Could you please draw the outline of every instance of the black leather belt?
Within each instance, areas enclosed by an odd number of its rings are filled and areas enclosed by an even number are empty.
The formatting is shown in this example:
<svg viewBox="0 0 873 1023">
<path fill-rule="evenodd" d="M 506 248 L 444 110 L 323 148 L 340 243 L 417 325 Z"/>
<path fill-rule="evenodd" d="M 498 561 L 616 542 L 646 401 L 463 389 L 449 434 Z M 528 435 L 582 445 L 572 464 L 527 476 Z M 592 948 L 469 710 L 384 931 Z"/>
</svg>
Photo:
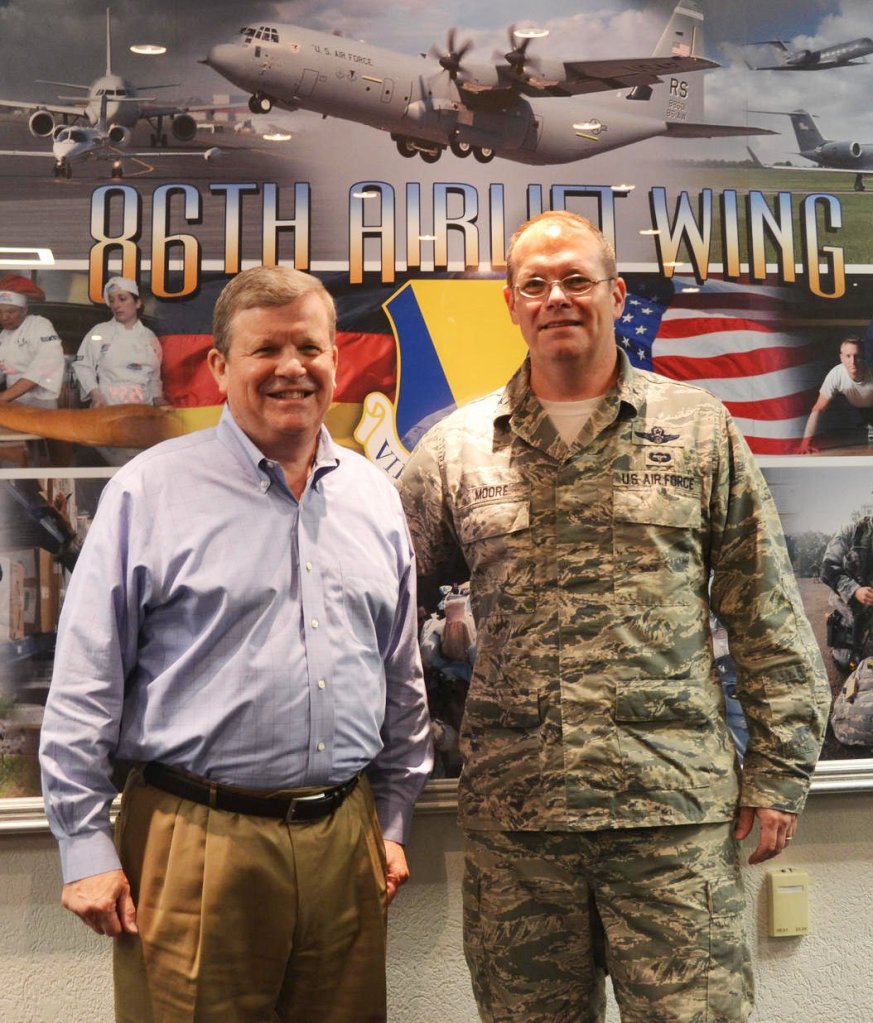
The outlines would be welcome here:
<svg viewBox="0 0 873 1023">
<path fill-rule="evenodd" d="M 287 822 L 308 821 L 326 816 L 338 809 L 357 784 L 357 776 L 341 785 L 307 795 L 261 796 L 229 786 L 216 783 L 176 768 L 156 762 L 148 762 L 143 769 L 143 777 L 146 783 L 174 795 L 215 809 L 255 816 L 283 819 Z"/>
</svg>

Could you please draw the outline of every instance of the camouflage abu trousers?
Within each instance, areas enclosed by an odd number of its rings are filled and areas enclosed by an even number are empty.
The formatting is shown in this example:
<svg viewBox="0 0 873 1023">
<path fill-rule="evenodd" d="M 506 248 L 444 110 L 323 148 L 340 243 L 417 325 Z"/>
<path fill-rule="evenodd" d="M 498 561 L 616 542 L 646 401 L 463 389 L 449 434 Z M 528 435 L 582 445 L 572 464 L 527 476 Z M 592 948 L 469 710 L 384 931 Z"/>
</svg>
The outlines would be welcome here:
<svg viewBox="0 0 873 1023">
<path fill-rule="evenodd" d="M 605 975 L 608 969 L 624 1023 L 744 1023 L 752 1008 L 753 984 L 743 925 L 744 894 L 731 822 L 579 833 L 467 831 L 465 835 L 464 945 L 481 1019 L 487 1023 L 602 1023 L 605 1016 Z"/>
</svg>

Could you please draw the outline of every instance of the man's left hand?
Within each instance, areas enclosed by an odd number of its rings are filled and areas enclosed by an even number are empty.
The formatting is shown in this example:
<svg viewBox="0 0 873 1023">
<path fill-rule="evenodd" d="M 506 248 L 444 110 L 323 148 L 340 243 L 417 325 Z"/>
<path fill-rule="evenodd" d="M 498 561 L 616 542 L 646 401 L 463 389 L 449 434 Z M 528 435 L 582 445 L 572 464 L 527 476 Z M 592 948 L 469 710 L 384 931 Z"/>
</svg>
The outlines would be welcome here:
<svg viewBox="0 0 873 1023">
<path fill-rule="evenodd" d="M 789 812 L 769 808 L 742 806 L 739 809 L 734 831 L 735 838 L 740 841 L 744 840 L 752 831 L 756 818 L 759 823 L 759 841 L 757 847 L 748 859 L 748 864 L 756 864 L 777 856 L 783 851 L 794 836 L 797 826 L 797 815 Z"/>
<path fill-rule="evenodd" d="M 406 883 L 410 875 L 404 848 L 401 844 L 393 841 L 385 840 L 384 843 L 387 865 L 386 879 L 387 883 L 387 902 L 389 906 L 400 886 Z"/>
</svg>

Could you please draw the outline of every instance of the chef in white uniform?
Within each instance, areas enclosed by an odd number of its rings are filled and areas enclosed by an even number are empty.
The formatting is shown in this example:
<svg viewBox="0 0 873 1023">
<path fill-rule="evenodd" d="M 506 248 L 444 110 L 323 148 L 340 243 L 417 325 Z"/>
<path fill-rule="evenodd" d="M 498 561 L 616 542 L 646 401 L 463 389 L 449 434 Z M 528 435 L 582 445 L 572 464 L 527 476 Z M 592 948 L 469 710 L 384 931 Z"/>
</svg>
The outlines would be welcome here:
<svg viewBox="0 0 873 1023">
<path fill-rule="evenodd" d="M 15 403 L 42 408 L 56 408 L 64 377 L 64 357 L 61 341 L 52 323 L 46 317 L 28 314 L 28 299 L 25 294 L 12 290 L 0 290 L 0 373 L 2 380 L 0 403 Z"/>
<path fill-rule="evenodd" d="M 94 408 L 122 404 L 164 404 L 161 376 L 161 346 L 155 334 L 139 320 L 143 305 L 137 283 L 130 278 L 112 277 L 104 287 L 104 298 L 113 315 L 112 319 L 95 326 L 83 339 L 73 367 L 83 396 Z"/>
</svg>

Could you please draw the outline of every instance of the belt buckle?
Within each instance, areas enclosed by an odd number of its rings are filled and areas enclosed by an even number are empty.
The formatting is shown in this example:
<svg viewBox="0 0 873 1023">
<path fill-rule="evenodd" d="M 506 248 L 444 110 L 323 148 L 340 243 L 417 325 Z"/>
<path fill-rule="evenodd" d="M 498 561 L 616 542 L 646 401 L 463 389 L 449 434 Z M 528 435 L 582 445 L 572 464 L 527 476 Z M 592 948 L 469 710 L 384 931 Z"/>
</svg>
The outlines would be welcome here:
<svg viewBox="0 0 873 1023">
<path fill-rule="evenodd" d="M 292 823 L 296 818 L 295 814 L 298 804 L 312 803 L 325 800 L 327 793 L 323 792 L 308 796 L 292 797 L 289 802 L 288 808 L 283 819 L 285 823 Z"/>
</svg>

